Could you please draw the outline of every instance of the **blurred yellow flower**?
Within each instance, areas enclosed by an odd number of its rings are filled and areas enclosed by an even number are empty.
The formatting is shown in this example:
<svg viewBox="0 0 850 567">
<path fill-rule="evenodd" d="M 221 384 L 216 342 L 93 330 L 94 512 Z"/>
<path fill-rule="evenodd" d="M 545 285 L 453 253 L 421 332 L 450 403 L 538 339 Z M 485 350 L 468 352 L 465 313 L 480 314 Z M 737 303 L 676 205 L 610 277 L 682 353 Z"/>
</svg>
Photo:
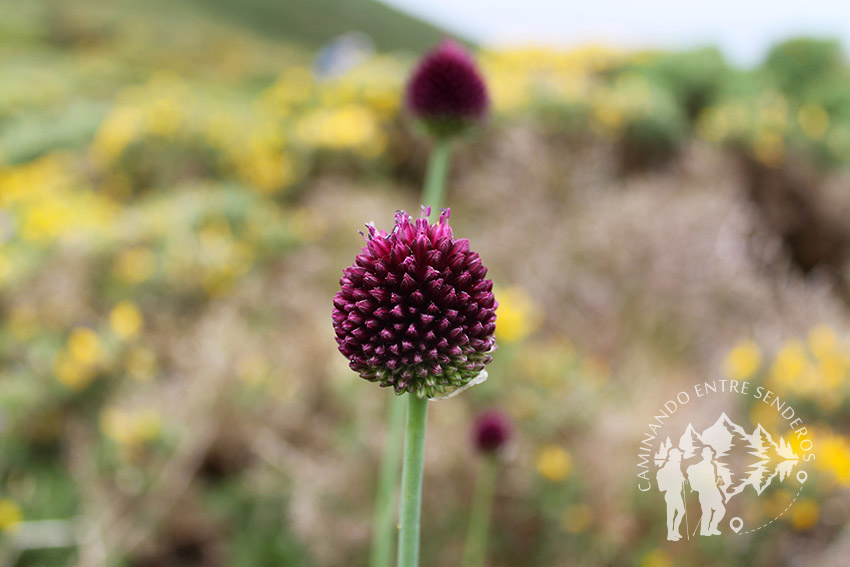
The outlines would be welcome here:
<svg viewBox="0 0 850 567">
<path fill-rule="evenodd" d="M 832 329 L 825 325 L 818 325 L 810 330 L 807 337 L 808 346 L 813 355 L 817 358 L 825 358 L 834 352 L 838 344 L 838 338 L 836 334 Z"/>
<path fill-rule="evenodd" d="M 161 416 L 154 410 L 147 409 L 134 412 L 112 407 L 102 411 L 100 418 L 100 427 L 105 435 L 120 445 L 131 446 L 147 443 L 159 439 L 162 429 L 162 423 Z"/>
<path fill-rule="evenodd" d="M 798 111 L 797 119 L 801 129 L 805 135 L 812 139 L 820 139 L 825 135 L 829 128 L 830 123 L 829 116 L 821 106 L 812 104 L 804 104 Z"/>
<path fill-rule="evenodd" d="M 794 529 L 801 531 L 805 531 L 810 529 L 816 525 L 819 519 L 820 512 L 818 504 L 814 500 L 808 499 L 802 499 L 797 501 L 791 509 L 791 522 Z"/>
<path fill-rule="evenodd" d="M 87 387 L 91 382 L 94 377 L 94 369 L 90 365 L 79 362 L 78 360 L 66 353 L 60 353 L 54 358 L 52 366 L 53 373 L 56 379 L 65 386 L 73 390 L 81 390 Z"/>
<path fill-rule="evenodd" d="M 98 334 L 92 329 L 85 327 L 77 327 L 71 331 L 68 341 L 68 350 L 73 359 L 81 364 L 88 365 L 93 365 L 100 359 L 102 352 L 100 340 Z"/>
<path fill-rule="evenodd" d="M 781 387 L 791 387 L 802 375 L 808 363 L 808 357 L 805 349 L 802 343 L 796 340 L 785 342 L 779 351 L 770 370 L 770 376 L 776 386 Z"/>
<path fill-rule="evenodd" d="M 521 341 L 531 334 L 541 325 L 543 320 L 542 311 L 527 292 L 521 286 L 512 286 L 507 288 L 496 290 L 495 295 L 498 302 L 496 333 L 497 340 L 504 343 L 509 343 Z"/>
<path fill-rule="evenodd" d="M 119 106 L 114 109 L 102 123 L 95 137 L 92 149 L 95 159 L 103 165 L 107 164 L 119 157 L 124 150 L 135 138 L 138 134 L 141 121 L 141 117 L 135 108 Z"/>
<path fill-rule="evenodd" d="M 640 567 L 671 567 L 673 564 L 669 554 L 663 550 L 659 549 L 654 549 L 644 555 L 640 563 Z"/>
<path fill-rule="evenodd" d="M 142 325 L 143 318 L 138 308 L 132 303 L 128 301 L 122 301 L 111 310 L 109 318 L 110 326 L 117 336 L 125 340 L 130 339 L 137 335 Z"/>
<path fill-rule="evenodd" d="M 0 502 L 0 531 L 9 531 L 15 529 L 21 522 L 23 518 L 22 511 L 17 503 L 8 499 L 2 499 Z"/>
<path fill-rule="evenodd" d="M 726 359 L 725 366 L 726 375 L 730 378 L 740 380 L 747 380 L 756 374 L 761 367 L 762 359 L 762 355 L 758 346 L 752 340 L 747 340 L 741 342 L 730 351 Z"/>
<path fill-rule="evenodd" d="M 163 137 L 169 137 L 174 135 L 177 131 L 182 119 L 181 109 L 177 101 L 172 97 L 160 97 L 147 105 L 144 110 L 145 114 L 144 119 L 147 130 L 153 134 Z"/>
<path fill-rule="evenodd" d="M 589 527 L 593 520 L 593 513 L 591 508 L 587 504 L 580 503 L 568 507 L 564 512 L 562 516 L 562 525 L 565 531 L 572 534 L 577 534 L 585 532 Z"/>
<path fill-rule="evenodd" d="M 818 469 L 827 472 L 836 481 L 841 485 L 846 487 L 850 485 L 850 443 L 845 436 L 825 433 L 818 437 L 818 443 L 817 447 L 818 457 L 815 462 Z"/>
<path fill-rule="evenodd" d="M 135 439 L 141 442 L 151 442 L 160 438 L 162 431 L 162 419 L 160 415 L 156 410 L 150 409 L 145 409 L 134 414 L 133 421 L 133 427 Z"/>
<path fill-rule="evenodd" d="M 128 444 L 132 442 L 133 436 L 132 420 L 128 412 L 115 408 L 108 408 L 102 411 L 100 418 L 100 425 L 101 429 L 105 435 L 114 441 L 120 444 Z"/>
<path fill-rule="evenodd" d="M 149 248 L 142 246 L 137 246 L 124 251 L 116 258 L 113 270 L 117 278 L 126 283 L 131 284 L 137 284 L 143 282 L 153 275 L 156 268 L 156 255 Z"/>
<path fill-rule="evenodd" d="M 774 167 L 780 164 L 783 160 L 785 156 L 785 142 L 783 136 L 778 132 L 767 130 L 762 130 L 757 133 L 753 142 L 753 151 L 756 159 L 766 166 Z"/>
<path fill-rule="evenodd" d="M 572 458 L 568 452 L 559 446 L 555 445 L 546 445 L 538 452 L 536 460 L 536 467 L 539 474 L 548 480 L 554 482 L 560 482 L 567 478 L 572 469 Z"/>
</svg>

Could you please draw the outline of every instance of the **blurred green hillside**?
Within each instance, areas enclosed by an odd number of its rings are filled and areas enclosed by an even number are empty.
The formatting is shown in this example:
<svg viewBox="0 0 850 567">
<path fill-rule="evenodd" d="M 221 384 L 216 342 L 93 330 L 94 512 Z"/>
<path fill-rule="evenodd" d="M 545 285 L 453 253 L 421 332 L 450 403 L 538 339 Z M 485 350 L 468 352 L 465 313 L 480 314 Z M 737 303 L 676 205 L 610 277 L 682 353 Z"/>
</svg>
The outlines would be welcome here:
<svg viewBox="0 0 850 567">
<path fill-rule="evenodd" d="M 422 51 L 428 49 L 447 35 L 446 31 L 375 0 L 192 0 L 200 8 L 208 8 L 227 20 L 245 25 L 277 39 L 296 42 L 311 48 L 319 47 L 340 34 L 354 30 L 366 33 L 374 40 L 377 48 L 383 51 Z"/>
</svg>

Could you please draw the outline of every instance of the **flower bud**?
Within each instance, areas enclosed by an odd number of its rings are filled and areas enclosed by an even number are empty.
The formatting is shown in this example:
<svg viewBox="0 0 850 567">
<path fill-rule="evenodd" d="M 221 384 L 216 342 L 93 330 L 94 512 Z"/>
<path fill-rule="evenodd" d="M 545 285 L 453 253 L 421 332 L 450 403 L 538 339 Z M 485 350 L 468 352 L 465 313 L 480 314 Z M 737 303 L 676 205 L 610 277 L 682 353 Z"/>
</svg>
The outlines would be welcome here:
<svg viewBox="0 0 850 567">
<path fill-rule="evenodd" d="M 439 138 L 447 138 L 455 136 L 486 117 L 489 106 L 489 99 L 485 83 L 469 53 L 458 43 L 452 40 L 446 40 L 423 58 L 414 71 L 407 86 L 406 99 L 408 110 L 425 125 L 429 133 Z"/>
<path fill-rule="evenodd" d="M 510 420 L 505 414 L 498 410 L 492 409 L 482 413 L 476 418 L 473 428 L 473 439 L 476 449 L 480 452 L 486 454 L 492 454 L 497 452 L 508 442 L 512 435 L 512 428 Z"/>
</svg>

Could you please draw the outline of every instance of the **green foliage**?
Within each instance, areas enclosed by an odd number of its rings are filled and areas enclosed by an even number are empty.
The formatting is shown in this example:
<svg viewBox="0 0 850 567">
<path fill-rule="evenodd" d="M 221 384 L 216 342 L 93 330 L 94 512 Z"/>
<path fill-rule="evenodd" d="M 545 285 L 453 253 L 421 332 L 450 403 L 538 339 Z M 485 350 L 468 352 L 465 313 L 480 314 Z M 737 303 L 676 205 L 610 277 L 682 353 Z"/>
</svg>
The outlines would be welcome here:
<svg viewBox="0 0 850 567">
<path fill-rule="evenodd" d="M 830 82 L 837 76 L 847 76 L 848 71 L 842 45 L 836 40 L 830 40 L 806 38 L 798 38 L 781 43 L 770 50 L 764 64 L 764 69 L 773 79 L 782 91 L 792 97 L 801 98 L 809 92 L 818 90 L 822 82 Z"/>
</svg>

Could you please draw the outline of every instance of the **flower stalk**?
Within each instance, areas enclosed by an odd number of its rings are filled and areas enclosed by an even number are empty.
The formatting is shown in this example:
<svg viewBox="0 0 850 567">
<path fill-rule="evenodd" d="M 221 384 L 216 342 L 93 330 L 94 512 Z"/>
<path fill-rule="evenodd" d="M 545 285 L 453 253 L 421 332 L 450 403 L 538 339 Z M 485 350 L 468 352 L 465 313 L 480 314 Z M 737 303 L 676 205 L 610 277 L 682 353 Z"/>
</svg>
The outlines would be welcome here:
<svg viewBox="0 0 850 567">
<path fill-rule="evenodd" d="M 439 211 L 443 204 L 446 182 L 448 175 L 451 153 L 451 141 L 447 139 L 437 139 L 430 155 L 427 169 L 425 182 L 422 195 L 422 204 L 426 206 L 431 207 L 433 211 Z"/>
<path fill-rule="evenodd" d="M 498 459 L 496 455 L 490 455 L 483 459 L 479 466 L 476 482 L 475 495 L 471 512 L 465 550 L 462 563 L 463 567 L 483 567 L 485 561 L 489 535 L 492 509 L 495 491 L 498 468 Z"/>
<path fill-rule="evenodd" d="M 404 398 L 394 395 L 389 401 L 387 420 L 388 437 L 382 458 L 373 528 L 373 538 L 370 559 L 370 567 L 390 567 L 392 560 L 393 544 L 395 533 L 396 491 L 402 443 L 402 434 L 405 426 L 404 415 Z M 450 164 L 451 148 L 450 139 L 437 140 L 428 162 L 428 167 L 422 193 L 422 203 L 436 211 L 442 206 L 445 196 L 445 188 Z"/>
<path fill-rule="evenodd" d="M 407 398 L 408 402 L 405 436 L 401 495 L 398 567 L 418 567 L 419 561 L 421 501 L 428 400 L 409 394 Z"/>
<path fill-rule="evenodd" d="M 378 487 L 373 523 L 373 535 L 370 559 L 370 567 L 390 567 L 393 559 L 393 544 L 395 540 L 397 503 L 397 492 L 404 428 L 405 400 L 398 396 L 390 396 L 387 409 L 387 436 L 379 474 Z"/>
</svg>

